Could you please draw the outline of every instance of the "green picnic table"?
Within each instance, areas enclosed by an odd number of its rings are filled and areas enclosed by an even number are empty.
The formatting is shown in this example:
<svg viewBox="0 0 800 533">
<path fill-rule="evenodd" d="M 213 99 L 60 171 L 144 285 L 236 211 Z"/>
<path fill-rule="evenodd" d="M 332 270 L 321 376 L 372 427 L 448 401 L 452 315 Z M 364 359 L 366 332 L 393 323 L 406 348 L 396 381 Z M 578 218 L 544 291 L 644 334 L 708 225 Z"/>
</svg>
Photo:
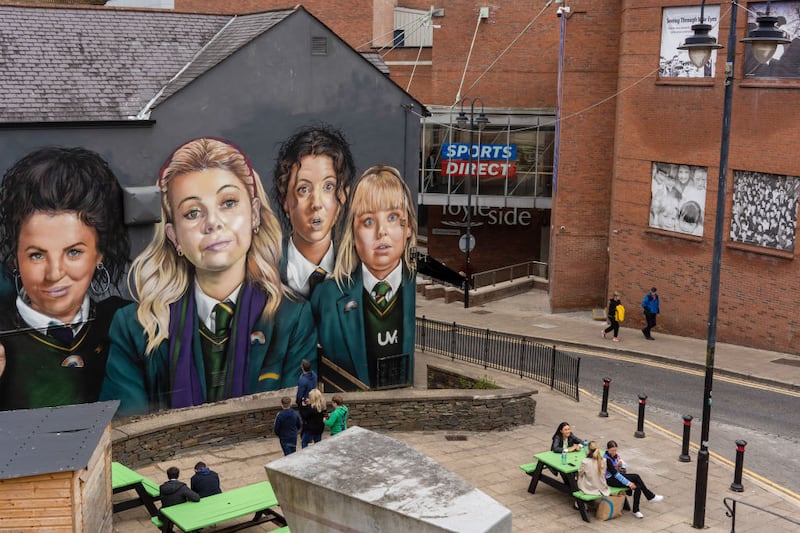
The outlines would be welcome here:
<svg viewBox="0 0 800 533">
<path fill-rule="evenodd" d="M 238 518 L 250 514 L 254 514 L 252 521 L 242 524 L 237 524 L 224 529 L 216 529 L 215 532 L 232 531 L 267 521 L 271 521 L 281 526 L 286 526 L 286 520 L 271 508 L 279 505 L 271 485 L 267 480 L 203 498 L 198 502 L 187 502 L 161 509 L 161 514 L 167 518 L 176 526 L 186 533 Z"/>
<path fill-rule="evenodd" d="M 144 476 L 122 464 L 117 462 L 112 462 L 112 492 L 115 494 L 131 490 L 135 490 L 137 494 L 136 498 L 118 502 L 113 505 L 113 512 L 118 512 L 133 508 L 140 505 L 144 505 L 151 517 L 159 514 L 154 502 L 159 499 L 160 495 L 159 486 Z"/>
<path fill-rule="evenodd" d="M 570 494 L 578 490 L 577 483 L 577 473 L 580 467 L 580 463 L 585 457 L 585 451 L 580 450 L 567 453 L 567 460 L 566 464 L 562 464 L 562 459 L 561 454 L 550 451 L 543 452 L 535 454 L 534 457 L 537 460 L 536 465 L 532 472 L 529 472 L 532 478 L 528 490 L 531 494 L 535 493 L 537 485 L 541 481 L 563 492 Z M 542 475 L 545 466 L 560 474 L 561 480 L 556 477 L 548 475 Z"/>
</svg>

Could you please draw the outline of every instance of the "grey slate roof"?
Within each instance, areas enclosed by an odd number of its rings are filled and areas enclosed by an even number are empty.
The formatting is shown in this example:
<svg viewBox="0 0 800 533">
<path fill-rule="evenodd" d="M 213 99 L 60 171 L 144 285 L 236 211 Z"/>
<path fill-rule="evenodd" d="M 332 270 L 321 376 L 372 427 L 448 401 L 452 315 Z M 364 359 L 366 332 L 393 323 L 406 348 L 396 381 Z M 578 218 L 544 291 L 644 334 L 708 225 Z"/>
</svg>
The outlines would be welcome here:
<svg viewBox="0 0 800 533">
<path fill-rule="evenodd" d="M 103 433 L 118 408 L 119 401 L 110 401 L 39 409 L 4 411 L 0 412 L 0 480 L 59 472 L 80 470 L 85 468 Z"/>
<path fill-rule="evenodd" d="M 0 6 L 0 122 L 81 121 L 147 119 L 148 111 L 295 11 L 287 10 L 236 16 L 184 14 L 168 12 Z"/>
</svg>

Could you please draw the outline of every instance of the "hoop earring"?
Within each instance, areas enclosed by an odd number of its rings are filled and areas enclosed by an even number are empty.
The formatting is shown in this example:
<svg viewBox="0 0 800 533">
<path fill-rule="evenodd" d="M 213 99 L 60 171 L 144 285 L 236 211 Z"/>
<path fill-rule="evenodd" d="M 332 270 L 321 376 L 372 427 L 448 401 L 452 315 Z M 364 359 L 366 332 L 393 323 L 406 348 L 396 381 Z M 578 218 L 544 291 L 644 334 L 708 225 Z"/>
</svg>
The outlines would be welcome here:
<svg viewBox="0 0 800 533">
<path fill-rule="evenodd" d="M 99 295 L 108 292 L 111 283 L 110 274 L 102 262 L 97 265 L 96 270 L 90 285 L 91 289 L 94 293 Z"/>
<path fill-rule="evenodd" d="M 260 226 L 257 226 L 253 228 L 253 232 L 254 234 L 258 234 L 260 228 L 258 227 Z"/>
<path fill-rule="evenodd" d="M 184 255 L 181 249 L 176 247 L 176 251 L 178 256 L 181 257 Z"/>
<path fill-rule="evenodd" d="M 15 268 L 12 273 L 14 281 L 15 289 L 18 296 L 22 296 L 24 289 L 21 281 L 21 277 L 19 271 Z"/>
</svg>

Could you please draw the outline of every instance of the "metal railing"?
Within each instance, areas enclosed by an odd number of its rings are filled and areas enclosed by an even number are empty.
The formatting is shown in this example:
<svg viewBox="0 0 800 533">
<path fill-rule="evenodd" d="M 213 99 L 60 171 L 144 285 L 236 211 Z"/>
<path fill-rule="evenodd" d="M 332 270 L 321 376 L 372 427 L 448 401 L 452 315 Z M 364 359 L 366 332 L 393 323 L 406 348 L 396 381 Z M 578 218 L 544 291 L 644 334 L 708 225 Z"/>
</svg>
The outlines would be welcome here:
<svg viewBox="0 0 800 533">
<path fill-rule="evenodd" d="M 528 337 L 481 329 L 452 323 L 448 323 L 427 319 L 423 316 L 416 319 L 416 345 L 419 350 L 449 356 L 453 359 L 482 365 L 486 368 L 490 368 L 516 374 L 541 382 L 579 402 L 579 380 L 580 358 L 560 350 L 553 346 L 541 344 Z"/>
<path fill-rule="evenodd" d="M 787 521 L 793 524 L 800 525 L 800 521 L 788 517 L 752 504 L 729 497 L 723 498 L 723 503 L 727 510 L 725 515 L 731 518 L 731 527 L 730 532 L 735 533 L 736 508 L 737 504 L 743 505 L 769 514 Z"/>
<path fill-rule="evenodd" d="M 472 287 L 476 288 L 496 285 L 496 283 L 534 276 L 546 279 L 548 279 L 548 266 L 547 262 L 529 261 L 528 262 L 516 264 L 504 267 L 476 273 L 472 275 Z"/>
</svg>

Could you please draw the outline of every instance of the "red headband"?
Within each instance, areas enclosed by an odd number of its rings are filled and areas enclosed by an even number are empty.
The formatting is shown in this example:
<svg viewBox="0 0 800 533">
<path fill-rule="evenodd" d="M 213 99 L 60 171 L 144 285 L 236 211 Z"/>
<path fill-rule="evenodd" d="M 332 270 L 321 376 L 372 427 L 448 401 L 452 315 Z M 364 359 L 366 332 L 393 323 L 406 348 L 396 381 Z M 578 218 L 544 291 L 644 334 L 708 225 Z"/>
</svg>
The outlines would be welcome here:
<svg viewBox="0 0 800 533">
<path fill-rule="evenodd" d="M 256 198 L 257 196 L 256 180 L 254 171 L 251 163 L 249 159 L 238 145 L 225 139 L 215 137 L 205 136 L 192 139 L 183 143 L 170 154 L 160 169 L 158 177 L 158 185 L 159 189 L 163 189 L 163 182 L 162 184 L 163 175 L 171 162 L 176 152 L 192 142 L 205 139 L 212 140 L 222 143 L 236 150 L 243 158 L 249 171 L 249 175 L 253 182 L 253 197 Z"/>
</svg>

